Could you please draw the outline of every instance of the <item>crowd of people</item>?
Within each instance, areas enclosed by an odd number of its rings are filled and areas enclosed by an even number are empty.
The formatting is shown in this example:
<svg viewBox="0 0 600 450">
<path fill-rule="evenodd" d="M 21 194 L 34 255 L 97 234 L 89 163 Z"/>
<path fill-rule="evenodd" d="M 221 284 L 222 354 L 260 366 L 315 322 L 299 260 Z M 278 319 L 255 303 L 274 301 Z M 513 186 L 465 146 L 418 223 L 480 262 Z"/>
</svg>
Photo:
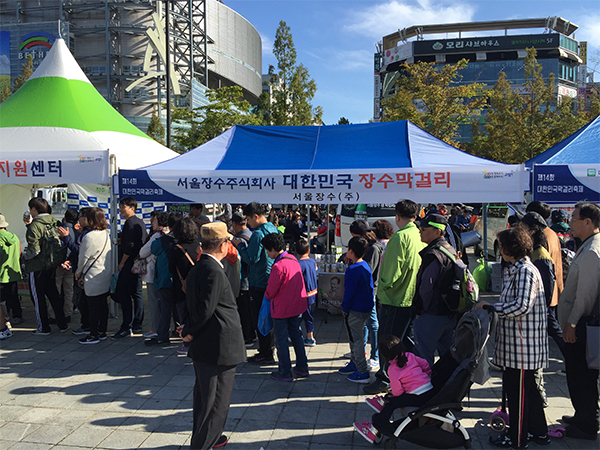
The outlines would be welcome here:
<svg viewBox="0 0 600 450">
<path fill-rule="evenodd" d="M 143 334 L 146 346 L 166 346 L 175 333 L 184 341 L 177 351 L 188 355 L 193 361 L 195 372 L 192 448 L 215 448 L 228 443 L 223 431 L 233 390 L 236 366 L 245 361 L 247 348 L 257 347 L 257 353 L 247 359 L 250 364 L 274 365 L 276 349 L 278 367 L 270 377 L 283 383 L 310 376 L 310 362 L 304 347 L 317 345 L 313 317 L 317 291 L 316 263 L 310 256 L 310 246 L 305 217 L 299 211 L 271 212 L 255 201 L 234 212 L 230 206 L 215 222 L 203 215 L 203 204 L 191 205 L 190 215 L 153 211 L 150 231 L 137 215 L 135 198 L 121 198 L 118 211 L 124 220 L 119 239 L 118 273 L 111 272 L 112 249 L 105 212 L 98 207 L 69 210 L 61 224 L 56 222 L 45 199 L 33 198 L 25 215 L 27 248 L 21 253 L 18 239 L 6 229 L 10 225 L 0 215 L 0 245 L 2 249 L 0 339 L 11 337 L 5 310 L 9 308 L 14 319 L 21 317 L 16 284 L 26 273 L 36 313 L 36 335 L 50 335 L 53 322 L 65 333 L 77 307 L 82 321 L 71 333 L 80 336 L 80 344 L 97 344 L 107 338 L 108 297 L 122 306 L 122 323 L 111 339 L 123 339 L 144 331 L 143 281 L 146 285 L 150 329 Z M 460 315 L 446 300 L 455 280 L 455 261 L 467 258 L 460 234 L 473 229 L 473 212 L 471 207 L 432 205 L 423 212 L 415 202 L 405 199 L 395 205 L 395 226 L 383 219 L 371 224 L 362 218 L 351 223 L 347 254 L 341 256 L 348 266 L 343 278 L 344 290 L 341 308 L 350 348 L 350 362 L 338 370 L 351 382 L 364 384 L 368 404 L 376 411 L 371 421 L 354 426 L 369 442 L 394 432 L 389 420 L 395 408 L 424 405 L 434 393 L 431 377 L 436 354 L 442 356 L 449 350 Z M 588 368 L 586 360 L 586 325 L 599 316 L 600 282 L 600 207 L 590 203 L 576 204 L 568 226 L 565 212 L 552 212 L 547 204 L 531 202 L 524 216 L 497 235 L 503 262 L 504 285 L 499 300 L 492 305 L 499 318 L 492 364 L 503 372 L 503 389 L 506 393 L 511 425 L 508 433 L 489 438 L 491 444 L 503 448 L 525 448 L 530 440 L 542 445 L 550 442 L 543 409 L 546 402 L 542 371 L 548 364 L 548 336 L 554 338 L 565 360 L 565 374 L 575 414 L 562 417 L 569 437 L 596 440 L 598 428 L 598 370 Z M 331 221 L 325 214 L 320 235 L 329 233 Z M 290 344 L 296 359 L 292 365 Z M 54 315 L 49 317 L 47 300 Z M 373 383 L 369 372 L 376 371 Z M 306 335 L 300 329 L 304 320 Z"/>
</svg>

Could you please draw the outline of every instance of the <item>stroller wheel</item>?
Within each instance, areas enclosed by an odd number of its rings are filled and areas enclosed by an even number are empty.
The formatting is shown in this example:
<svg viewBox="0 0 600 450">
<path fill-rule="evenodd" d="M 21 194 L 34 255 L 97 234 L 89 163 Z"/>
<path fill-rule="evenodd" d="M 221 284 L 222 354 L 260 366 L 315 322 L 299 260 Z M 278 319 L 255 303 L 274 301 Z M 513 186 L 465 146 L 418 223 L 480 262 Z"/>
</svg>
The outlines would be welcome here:
<svg viewBox="0 0 600 450">
<path fill-rule="evenodd" d="M 500 416 L 493 416 L 490 420 L 490 425 L 493 431 L 500 433 L 506 429 L 506 423 L 504 419 Z"/>
</svg>

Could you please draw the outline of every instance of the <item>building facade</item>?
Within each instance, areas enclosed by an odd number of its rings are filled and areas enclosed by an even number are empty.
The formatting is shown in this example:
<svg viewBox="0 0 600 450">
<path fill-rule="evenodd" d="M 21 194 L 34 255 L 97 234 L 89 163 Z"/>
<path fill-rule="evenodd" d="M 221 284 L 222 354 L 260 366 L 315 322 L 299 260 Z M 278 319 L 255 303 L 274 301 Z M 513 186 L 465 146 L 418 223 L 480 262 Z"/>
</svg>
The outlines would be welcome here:
<svg viewBox="0 0 600 450">
<path fill-rule="evenodd" d="M 467 66 L 460 73 L 462 77 L 461 84 L 482 83 L 489 89 L 496 84 L 500 72 L 504 72 L 515 90 L 524 92 L 524 60 L 527 54 L 526 49 L 532 47 L 536 48 L 538 61 L 541 65 L 544 79 L 552 73 L 556 76 L 557 96 L 577 97 L 580 77 L 578 68 L 582 61 L 579 55 L 579 42 L 570 36 L 578 29 L 576 25 L 562 18 L 552 17 L 545 19 L 530 19 L 417 26 L 403 29 L 384 37 L 379 44 L 380 52 L 375 54 L 374 95 L 374 121 L 382 118 L 381 100 L 392 96 L 403 64 L 412 64 L 419 61 L 435 63 L 439 65 L 454 64 L 463 59 L 469 60 Z M 437 37 L 445 34 L 444 38 Z"/>
<path fill-rule="evenodd" d="M 206 104 L 205 90 L 225 86 L 238 85 L 243 88 L 244 98 L 255 105 L 262 90 L 261 70 L 262 66 L 261 41 L 259 33 L 247 20 L 218 0 L 137 0 L 5 0 L 0 9 L 0 75 L 4 83 L 10 75 L 13 79 L 21 73 L 22 64 L 28 56 L 33 58 L 34 67 L 40 63 L 56 38 L 62 36 L 81 67 L 99 92 L 123 115 L 142 130 L 146 131 L 151 115 L 166 101 L 166 64 L 165 4 L 169 5 L 169 20 L 172 102 L 175 106 L 194 108 Z"/>
</svg>

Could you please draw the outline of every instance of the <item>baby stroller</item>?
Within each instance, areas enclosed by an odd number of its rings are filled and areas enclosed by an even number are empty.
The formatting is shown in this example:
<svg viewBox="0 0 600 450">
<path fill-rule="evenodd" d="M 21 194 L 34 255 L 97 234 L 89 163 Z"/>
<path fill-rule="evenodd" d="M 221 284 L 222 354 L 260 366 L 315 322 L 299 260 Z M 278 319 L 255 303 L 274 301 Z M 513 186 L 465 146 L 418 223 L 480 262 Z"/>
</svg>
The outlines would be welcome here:
<svg viewBox="0 0 600 450">
<path fill-rule="evenodd" d="M 451 410 L 461 408 L 461 402 L 468 392 L 473 382 L 484 384 L 489 378 L 489 365 L 485 347 L 491 333 L 496 327 L 497 315 L 491 306 L 484 309 L 475 309 L 463 314 L 457 325 L 451 349 L 436 362 L 432 369 L 432 383 L 436 392 L 433 398 L 423 406 L 407 414 L 401 419 L 394 422 L 395 432 L 384 444 L 384 449 L 393 449 L 398 438 L 421 446 L 442 449 L 463 446 L 467 449 L 471 448 L 471 440 L 469 435 Z"/>
</svg>

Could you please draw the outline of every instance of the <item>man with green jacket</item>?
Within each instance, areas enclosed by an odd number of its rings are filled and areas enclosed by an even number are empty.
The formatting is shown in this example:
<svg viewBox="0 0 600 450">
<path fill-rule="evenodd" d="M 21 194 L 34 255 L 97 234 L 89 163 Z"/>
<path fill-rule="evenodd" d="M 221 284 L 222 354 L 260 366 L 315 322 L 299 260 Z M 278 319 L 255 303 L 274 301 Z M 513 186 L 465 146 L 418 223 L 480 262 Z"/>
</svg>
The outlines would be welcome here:
<svg viewBox="0 0 600 450">
<path fill-rule="evenodd" d="M 22 277 L 20 265 L 20 243 L 18 237 L 6 229 L 9 225 L 4 216 L 0 214 L 0 302 L 9 304 L 18 302 L 18 292 L 17 283 Z M 12 332 L 6 325 L 6 318 L 4 315 L 4 308 L 0 305 L 0 340 L 8 338 L 12 336 Z"/>
<path fill-rule="evenodd" d="M 395 209 L 398 230 L 390 239 L 386 247 L 380 268 L 377 295 L 380 306 L 378 315 L 380 336 L 391 334 L 403 340 L 411 321 L 411 311 L 412 301 L 415 294 L 417 274 L 421 263 L 420 251 L 424 248 L 418 228 L 414 223 L 417 217 L 418 205 L 411 200 L 405 199 L 397 203 Z M 376 381 L 364 387 L 364 393 L 371 395 L 387 391 L 389 387 L 389 380 L 386 373 L 387 368 L 382 365 L 376 375 Z"/>
<path fill-rule="evenodd" d="M 26 235 L 27 247 L 23 254 L 25 261 L 25 270 L 28 274 L 31 294 L 34 302 L 38 327 L 33 333 L 37 335 L 49 335 L 51 331 L 46 302 L 47 297 L 54 311 L 58 326 L 61 332 L 67 331 L 68 327 L 63 310 L 64 302 L 57 289 L 55 279 L 56 267 L 47 267 L 47 256 L 44 252 L 45 248 L 44 240 L 48 235 L 50 229 L 57 226 L 56 220 L 49 214 L 50 208 L 47 201 L 42 198 L 33 198 L 28 203 L 30 215 L 23 218 L 27 228 Z"/>
</svg>

